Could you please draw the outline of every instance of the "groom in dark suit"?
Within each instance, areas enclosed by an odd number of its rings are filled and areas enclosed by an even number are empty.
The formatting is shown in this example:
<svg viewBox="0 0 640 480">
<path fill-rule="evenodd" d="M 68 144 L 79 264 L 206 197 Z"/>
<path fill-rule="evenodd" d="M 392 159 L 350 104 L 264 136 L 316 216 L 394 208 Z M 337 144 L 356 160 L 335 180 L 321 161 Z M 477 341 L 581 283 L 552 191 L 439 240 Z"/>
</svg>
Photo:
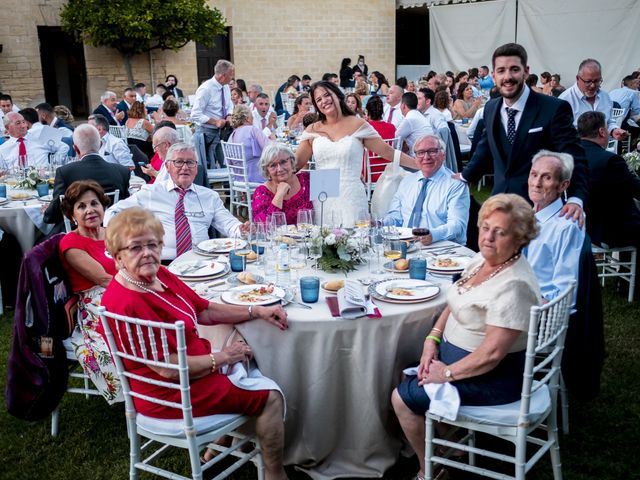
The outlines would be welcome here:
<svg viewBox="0 0 640 480">
<path fill-rule="evenodd" d="M 98 153 L 101 145 L 101 140 L 98 131 L 94 126 L 87 124 L 82 124 L 75 129 L 73 134 L 74 148 L 80 160 L 60 167 L 56 171 L 53 192 L 53 200 L 44 213 L 44 222 L 56 224 L 55 232 L 63 231 L 63 220 L 59 198 L 74 181 L 83 180 L 94 180 L 101 185 L 105 193 L 109 193 L 119 189 L 119 198 L 123 199 L 129 196 L 129 186 L 130 172 L 129 168 L 118 164 L 106 162 Z"/>
<path fill-rule="evenodd" d="M 587 167 L 583 150 L 573 124 L 573 114 L 569 103 L 531 91 L 525 84 L 529 70 L 526 51 L 521 45 L 510 43 L 497 48 L 493 55 L 493 78 L 501 96 L 488 101 L 484 109 L 485 130 L 469 163 L 457 177 L 469 182 L 477 182 L 485 174 L 495 174 L 493 193 L 517 193 L 528 200 L 527 182 L 532 158 L 541 149 L 572 154 L 575 166 L 568 193 L 570 198 L 560 213 L 578 221 L 581 226 L 583 222 L 583 204 L 586 200 L 588 189 Z"/>
</svg>

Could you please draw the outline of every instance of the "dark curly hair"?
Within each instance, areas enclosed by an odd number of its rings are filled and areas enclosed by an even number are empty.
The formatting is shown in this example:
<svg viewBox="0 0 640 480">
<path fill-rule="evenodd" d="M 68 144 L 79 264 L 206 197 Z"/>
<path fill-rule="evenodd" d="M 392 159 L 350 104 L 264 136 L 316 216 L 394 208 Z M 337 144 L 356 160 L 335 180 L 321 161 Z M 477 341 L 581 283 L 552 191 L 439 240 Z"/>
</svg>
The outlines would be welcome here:
<svg viewBox="0 0 640 480">
<path fill-rule="evenodd" d="M 74 207 L 80 197 L 82 197 L 86 192 L 90 191 L 94 192 L 98 199 L 105 209 L 110 205 L 110 199 L 105 194 L 103 189 L 96 181 L 90 180 L 80 180 L 72 183 L 65 192 L 64 197 L 61 203 L 61 207 L 64 215 L 71 220 L 73 219 L 73 215 Z"/>
<path fill-rule="evenodd" d="M 343 116 L 353 116 L 356 114 L 348 108 L 345 102 L 345 95 L 334 83 L 325 81 L 318 81 L 311 86 L 310 93 L 311 99 L 318 116 L 319 121 L 324 122 L 327 118 L 319 109 L 315 99 L 315 92 L 318 88 L 322 88 L 331 93 L 335 94 L 338 99 L 340 108 Z"/>
<path fill-rule="evenodd" d="M 367 101 L 365 109 L 366 109 L 368 116 L 370 120 L 378 121 L 382 120 L 383 114 L 383 104 L 382 100 L 378 95 L 373 96 Z"/>
</svg>

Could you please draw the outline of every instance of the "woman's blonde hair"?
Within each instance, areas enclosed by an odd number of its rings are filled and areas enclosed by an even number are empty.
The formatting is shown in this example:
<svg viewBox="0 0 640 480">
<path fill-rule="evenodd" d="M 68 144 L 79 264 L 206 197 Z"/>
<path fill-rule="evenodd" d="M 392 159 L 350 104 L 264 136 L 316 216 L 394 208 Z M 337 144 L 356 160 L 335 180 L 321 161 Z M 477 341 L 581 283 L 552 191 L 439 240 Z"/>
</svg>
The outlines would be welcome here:
<svg viewBox="0 0 640 480">
<path fill-rule="evenodd" d="M 248 118 L 252 118 L 252 113 L 248 106 L 243 104 L 239 104 L 235 106 L 232 114 L 230 122 L 232 128 L 237 128 L 241 126 L 245 123 Z"/>
<path fill-rule="evenodd" d="M 539 231 L 535 218 L 534 212 L 531 206 L 525 199 L 518 195 L 514 194 L 498 194 L 491 197 L 484 202 L 479 212 L 478 219 L 478 227 L 480 227 L 483 221 L 496 211 L 500 211 L 510 216 L 511 222 L 510 228 L 520 249 L 527 245 L 538 235 Z"/>
<path fill-rule="evenodd" d="M 110 255 L 115 259 L 118 252 L 125 248 L 131 237 L 140 236 L 150 231 L 155 237 L 159 244 L 163 245 L 164 229 L 160 221 L 151 213 L 139 207 L 132 207 L 124 210 L 111 219 L 107 227 L 105 235 L 105 244 Z"/>
</svg>

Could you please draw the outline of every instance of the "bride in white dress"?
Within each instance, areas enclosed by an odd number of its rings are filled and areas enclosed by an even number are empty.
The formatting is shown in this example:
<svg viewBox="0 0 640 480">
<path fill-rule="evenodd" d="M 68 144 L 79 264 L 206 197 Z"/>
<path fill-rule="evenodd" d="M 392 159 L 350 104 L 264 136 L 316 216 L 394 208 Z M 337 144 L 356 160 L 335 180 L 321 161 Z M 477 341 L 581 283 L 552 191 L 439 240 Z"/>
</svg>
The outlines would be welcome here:
<svg viewBox="0 0 640 480">
<path fill-rule="evenodd" d="M 369 209 L 366 190 L 361 178 L 364 148 L 368 149 L 388 160 L 393 160 L 395 150 L 381 139 L 378 133 L 365 121 L 356 117 L 346 104 L 344 95 L 334 83 L 320 81 L 313 85 L 310 92 L 311 98 L 319 117 L 319 121 L 309 125 L 301 137 L 296 154 L 297 167 L 303 169 L 313 154 L 316 164 L 316 169 L 340 169 L 340 193 L 338 197 L 327 199 L 324 204 L 324 222 L 330 221 L 332 212 L 338 212 L 341 217 L 342 225 L 349 227 L 353 226 L 359 213 Z M 400 164 L 416 169 L 414 158 L 401 153 Z M 318 223 L 320 214 L 320 203 L 314 200 L 314 210 Z"/>
</svg>

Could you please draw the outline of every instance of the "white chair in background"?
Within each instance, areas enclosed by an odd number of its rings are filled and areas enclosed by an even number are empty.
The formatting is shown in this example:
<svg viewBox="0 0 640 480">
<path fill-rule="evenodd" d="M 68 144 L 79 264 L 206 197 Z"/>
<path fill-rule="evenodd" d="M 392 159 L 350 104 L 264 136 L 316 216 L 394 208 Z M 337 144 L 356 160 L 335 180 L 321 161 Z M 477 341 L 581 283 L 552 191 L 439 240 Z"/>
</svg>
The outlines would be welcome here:
<svg viewBox="0 0 640 480">
<path fill-rule="evenodd" d="M 110 134 L 116 136 L 114 137 L 120 138 L 126 141 L 127 137 L 127 130 L 125 126 L 118 126 L 110 125 L 109 128 L 109 132 Z"/>
<path fill-rule="evenodd" d="M 425 480 L 433 479 L 433 464 L 440 464 L 485 477 L 504 480 L 509 479 L 524 480 L 527 473 L 548 450 L 551 455 L 554 480 L 562 480 L 557 421 L 557 401 L 561 370 L 561 363 L 568 323 L 572 298 L 576 283 L 572 281 L 567 290 L 546 305 L 531 308 L 521 399 L 510 404 L 493 406 L 460 406 L 456 420 L 452 421 L 428 412 L 426 416 L 425 443 Z M 481 432 L 512 442 L 515 446 L 515 456 L 477 448 L 475 441 L 475 432 Z M 512 464 L 516 474 L 512 476 L 476 466 L 474 460 L 477 455 Z M 434 431 L 435 421 L 469 432 L 459 440 L 455 442 L 450 434 L 446 439 L 435 438 Z M 435 446 L 461 450 L 469 454 L 469 464 L 454 460 L 452 456 L 436 454 Z M 527 461 L 527 445 L 536 450 Z M 539 437 L 531 435 L 534 431 L 543 432 Z"/>
<path fill-rule="evenodd" d="M 606 278 L 613 277 L 619 278 L 629 283 L 628 300 L 629 303 L 633 302 L 636 280 L 637 248 L 632 246 L 612 248 L 603 243 L 601 246 L 592 245 L 592 250 L 596 260 L 596 266 L 599 271 L 598 276 L 601 280 L 603 286 L 604 286 Z M 621 260 L 620 253 L 630 253 L 630 260 Z"/>
<path fill-rule="evenodd" d="M 228 176 L 230 191 L 230 209 L 231 213 L 237 216 L 241 207 L 246 207 L 248 211 L 248 219 L 252 223 L 252 212 L 251 205 L 252 195 L 255 190 L 262 183 L 249 182 L 247 177 L 245 153 L 243 144 L 230 143 L 222 141 L 221 143 L 228 171 Z"/>
<path fill-rule="evenodd" d="M 172 479 L 202 479 L 202 472 L 210 468 L 229 456 L 238 458 L 235 462 L 214 478 L 214 480 L 225 478 L 250 460 L 257 466 L 257 478 L 262 480 L 264 475 L 263 461 L 258 441 L 254 436 L 241 434 L 235 430 L 246 423 L 250 418 L 239 414 L 221 414 L 193 418 L 190 391 L 189 368 L 187 362 L 184 322 L 180 321 L 173 324 L 137 319 L 107 312 L 104 307 L 99 307 L 100 316 L 122 385 L 125 399 L 127 429 L 130 443 L 130 479 L 137 479 L 137 469 Z M 188 450 L 192 476 L 186 477 L 160 467 L 153 462 L 173 447 Z M 140 399 L 177 410 L 181 414 L 179 419 L 158 419 L 139 414 L 135 407 L 134 398 Z M 180 381 L 162 381 L 135 374 L 127 369 L 124 362 L 175 371 Z M 144 383 L 162 391 L 180 391 L 181 403 L 164 400 L 161 395 L 143 394 L 133 391 L 129 383 L 132 379 L 139 383 Z M 235 441 L 229 448 L 214 445 L 219 454 L 204 465 L 200 463 L 199 452 L 203 447 L 226 435 L 233 437 Z M 170 353 L 167 340 L 171 336 L 175 336 L 178 363 L 169 362 Z M 253 447 L 247 452 L 243 452 L 245 446 Z M 141 437 L 147 440 L 141 446 Z"/>
</svg>

